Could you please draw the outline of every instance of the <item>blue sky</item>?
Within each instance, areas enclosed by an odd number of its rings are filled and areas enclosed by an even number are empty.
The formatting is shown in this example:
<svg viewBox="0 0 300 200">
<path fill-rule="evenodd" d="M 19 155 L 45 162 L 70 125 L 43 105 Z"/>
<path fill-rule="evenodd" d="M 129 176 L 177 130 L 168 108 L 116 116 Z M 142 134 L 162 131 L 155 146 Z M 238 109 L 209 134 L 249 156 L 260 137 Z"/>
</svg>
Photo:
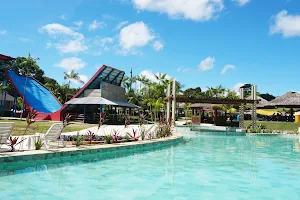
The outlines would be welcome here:
<svg viewBox="0 0 300 200">
<path fill-rule="evenodd" d="M 250 83 L 258 85 L 258 91 L 280 95 L 291 90 L 300 91 L 299 79 L 300 75 L 300 1 L 294 0 L 171 0 L 89 0 L 57 1 L 28 0 L 24 1 L 11 0 L 2 2 L 3 8 L 0 13 L 0 53 L 15 57 L 20 56 L 26 56 L 28 52 L 40 59 L 38 63 L 49 77 L 55 78 L 63 84 L 63 72 L 75 69 L 85 81 L 94 74 L 97 68 L 105 64 L 124 70 L 128 75 L 132 66 L 134 74 L 143 74 L 152 77 L 156 72 L 166 73 L 180 81 L 186 87 L 201 87 L 222 85 L 232 89 L 243 83 Z"/>
</svg>

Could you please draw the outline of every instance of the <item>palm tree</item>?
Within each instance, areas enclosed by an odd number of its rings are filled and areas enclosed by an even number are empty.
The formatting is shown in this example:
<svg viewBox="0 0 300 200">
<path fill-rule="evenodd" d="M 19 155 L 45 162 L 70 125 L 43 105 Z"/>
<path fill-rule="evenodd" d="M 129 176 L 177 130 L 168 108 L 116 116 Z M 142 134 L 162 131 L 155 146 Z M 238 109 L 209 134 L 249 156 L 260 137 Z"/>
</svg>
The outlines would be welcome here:
<svg viewBox="0 0 300 200">
<path fill-rule="evenodd" d="M 28 55 L 26 59 L 22 62 L 20 64 L 21 68 L 22 66 L 22 71 L 19 71 L 20 74 L 26 77 L 25 81 L 24 90 L 22 101 L 22 112 L 20 116 L 21 119 L 23 114 L 23 113 L 25 105 L 24 104 L 25 97 L 27 84 L 28 78 L 28 76 L 30 76 L 33 74 L 30 74 L 30 69 L 35 68 L 39 68 L 39 67 L 36 62 L 40 59 L 38 58 L 33 58 L 29 52 Z"/>
<path fill-rule="evenodd" d="M 64 80 L 68 80 L 68 89 L 69 91 L 70 87 L 71 80 L 73 80 L 82 84 L 84 84 L 84 83 L 83 79 L 82 81 L 79 75 L 73 70 L 70 72 L 64 72 Z M 64 101 L 67 101 L 68 94 L 66 92 L 66 100 Z"/>
<path fill-rule="evenodd" d="M 217 98 L 221 98 L 224 97 L 226 90 L 225 88 L 220 85 L 214 88 L 215 87 L 208 87 L 208 90 L 206 92 L 206 96 L 211 97 Z"/>
</svg>

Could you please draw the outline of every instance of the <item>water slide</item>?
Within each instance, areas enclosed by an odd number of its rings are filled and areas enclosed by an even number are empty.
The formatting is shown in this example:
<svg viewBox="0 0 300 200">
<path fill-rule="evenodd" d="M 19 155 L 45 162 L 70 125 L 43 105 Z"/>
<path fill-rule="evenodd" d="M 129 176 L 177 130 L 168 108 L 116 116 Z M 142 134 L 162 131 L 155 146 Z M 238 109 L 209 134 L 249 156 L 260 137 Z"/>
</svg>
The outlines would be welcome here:
<svg viewBox="0 0 300 200">
<path fill-rule="evenodd" d="M 26 106 L 32 108 L 38 112 L 36 119 L 48 119 L 50 118 L 50 114 L 59 111 L 62 107 L 61 103 L 58 100 L 47 88 L 32 77 L 27 76 L 27 82 L 26 80 L 26 76 L 22 76 L 17 74 L 13 71 L 11 70 L 7 70 L 6 73 L 7 76 L 13 86 L 17 91 L 19 95 L 19 96 L 24 97 Z M 25 86 L 26 83 L 26 88 Z"/>
</svg>

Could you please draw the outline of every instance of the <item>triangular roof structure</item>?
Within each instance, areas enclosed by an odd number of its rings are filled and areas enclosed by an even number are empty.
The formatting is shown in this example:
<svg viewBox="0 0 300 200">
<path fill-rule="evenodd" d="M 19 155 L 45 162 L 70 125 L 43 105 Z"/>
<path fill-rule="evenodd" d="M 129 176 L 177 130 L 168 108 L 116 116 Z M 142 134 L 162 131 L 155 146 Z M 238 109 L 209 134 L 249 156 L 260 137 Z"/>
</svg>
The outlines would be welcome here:
<svg viewBox="0 0 300 200">
<path fill-rule="evenodd" d="M 287 92 L 287 93 L 281 96 L 276 98 L 268 103 L 267 106 L 282 107 L 296 108 L 300 108 L 300 93 L 291 91 L 292 92 Z"/>
<path fill-rule="evenodd" d="M 85 89 L 99 89 L 99 88 L 101 77 L 103 82 L 106 82 L 114 85 L 121 86 L 122 81 L 125 74 L 125 72 L 115 68 L 109 66 L 103 65 L 94 75 L 76 94 L 72 97 L 72 99 L 75 98 L 82 96 Z"/>
<path fill-rule="evenodd" d="M 0 55 L 0 60 L 14 60 L 15 58 L 1 54 Z"/>
<path fill-rule="evenodd" d="M 263 98 L 259 96 L 257 96 L 257 100 L 259 100 L 258 104 L 257 105 L 258 108 L 261 108 L 265 107 L 269 105 L 269 101 L 268 101 Z M 251 96 L 250 96 L 245 99 L 250 100 L 251 100 Z"/>
</svg>

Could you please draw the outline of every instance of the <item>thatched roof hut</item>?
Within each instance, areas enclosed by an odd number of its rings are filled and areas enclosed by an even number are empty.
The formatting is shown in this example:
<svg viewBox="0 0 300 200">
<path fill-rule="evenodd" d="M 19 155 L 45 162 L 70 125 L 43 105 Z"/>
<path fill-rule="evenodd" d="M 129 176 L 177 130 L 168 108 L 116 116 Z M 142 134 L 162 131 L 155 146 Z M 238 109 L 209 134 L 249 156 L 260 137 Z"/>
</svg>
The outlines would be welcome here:
<svg viewBox="0 0 300 200">
<path fill-rule="evenodd" d="M 287 92 L 287 93 L 281 96 L 276 98 L 268 103 L 267 106 L 281 107 L 292 108 L 300 108 L 300 93 L 294 92 Z"/>
<path fill-rule="evenodd" d="M 259 96 L 257 96 L 257 100 L 259 100 L 258 105 L 257 103 L 257 108 L 261 108 L 268 107 L 270 102 L 266 100 Z M 250 96 L 245 99 L 250 100 L 251 100 L 251 96 Z"/>
</svg>

